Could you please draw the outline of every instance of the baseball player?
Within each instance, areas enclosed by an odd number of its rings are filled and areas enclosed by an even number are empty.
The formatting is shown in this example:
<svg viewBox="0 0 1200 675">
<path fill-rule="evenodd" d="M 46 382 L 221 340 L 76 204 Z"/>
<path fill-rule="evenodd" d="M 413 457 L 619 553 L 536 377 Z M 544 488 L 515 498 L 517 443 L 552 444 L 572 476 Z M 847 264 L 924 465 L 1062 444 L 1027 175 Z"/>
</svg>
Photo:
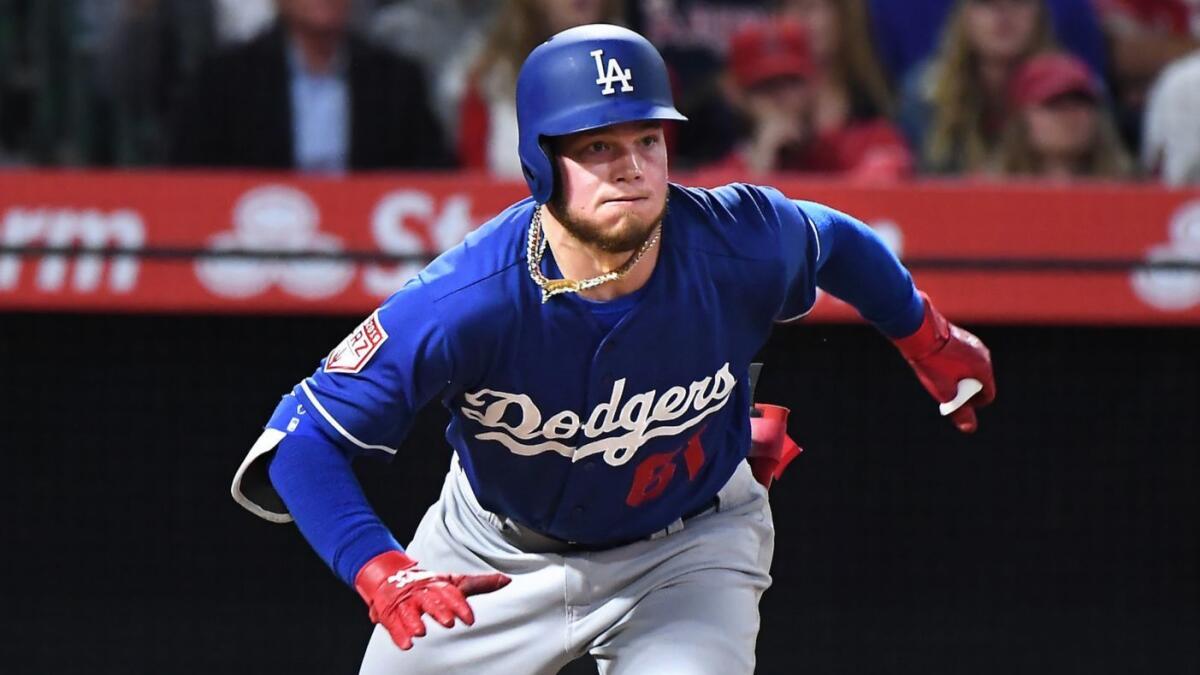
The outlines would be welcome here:
<svg viewBox="0 0 1200 675">
<path fill-rule="evenodd" d="M 674 107 L 662 58 L 644 37 L 621 27 L 594 25 L 568 29 L 540 45 L 527 58 L 518 77 L 519 154 L 532 196 L 508 208 L 444 254 L 376 310 L 281 401 L 233 480 L 234 499 L 269 521 L 294 522 L 319 555 L 364 601 L 376 626 L 361 667 L 362 674 L 429 673 L 553 674 L 570 661 L 589 652 L 605 674 L 740 674 L 754 671 L 759 598 L 770 582 L 774 529 L 765 484 L 795 450 L 783 442 L 779 415 L 766 415 L 756 431 L 758 472 L 746 461 L 753 445 L 749 364 L 774 325 L 808 313 L 820 287 L 850 303 L 892 341 L 961 431 L 975 430 L 977 409 L 995 396 L 989 354 L 978 338 L 947 322 L 869 227 L 819 203 L 792 200 L 772 188 L 737 184 L 709 190 L 670 184 L 662 122 L 686 120 Z M 446 435 L 454 456 L 439 499 L 425 515 L 406 549 L 372 511 L 350 468 L 354 458 L 395 455 L 419 409 L 437 398 L 452 414 Z"/>
</svg>

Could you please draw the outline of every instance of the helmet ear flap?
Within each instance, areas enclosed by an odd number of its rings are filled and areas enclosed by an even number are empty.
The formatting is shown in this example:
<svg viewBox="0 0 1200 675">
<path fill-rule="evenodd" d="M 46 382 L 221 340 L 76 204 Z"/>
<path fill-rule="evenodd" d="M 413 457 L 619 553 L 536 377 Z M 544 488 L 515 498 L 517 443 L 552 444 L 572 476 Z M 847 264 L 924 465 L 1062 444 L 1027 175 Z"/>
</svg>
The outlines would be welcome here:
<svg viewBox="0 0 1200 675">
<path fill-rule="evenodd" d="M 554 160 L 555 156 L 550 139 L 543 135 L 538 137 L 535 151 L 521 154 L 521 168 L 524 177 L 530 187 L 532 196 L 537 203 L 543 204 L 549 201 L 558 191 L 560 183 L 559 171 Z"/>
<path fill-rule="evenodd" d="M 522 162 L 521 165 L 523 175 L 525 179 L 530 186 L 536 186 L 538 181 L 537 175 L 526 162 Z M 533 190 L 536 198 L 536 187 Z"/>
<path fill-rule="evenodd" d="M 521 157 L 521 165 L 523 174 L 530 188 L 535 201 L 540 204 L 547 201 L 553 189 L 554 180 L 552 174 L 554 169 L 547 152 L 539 141 L 532 152 L 522 152 Z"/>
<path fill-rule="evenodd" d="M 549 192 L 547 196 L 546 202 L 552 201 L 559 192 L 561 188 L 561 176 L 556 160 L 556 155 L 553 149 L 554 145 L 554 141 L 550 138 L 542 135 L 539 139 L 539 147 L 545 157 L 549 167 L 548 175 L 550 180 Z"/>
</svg>

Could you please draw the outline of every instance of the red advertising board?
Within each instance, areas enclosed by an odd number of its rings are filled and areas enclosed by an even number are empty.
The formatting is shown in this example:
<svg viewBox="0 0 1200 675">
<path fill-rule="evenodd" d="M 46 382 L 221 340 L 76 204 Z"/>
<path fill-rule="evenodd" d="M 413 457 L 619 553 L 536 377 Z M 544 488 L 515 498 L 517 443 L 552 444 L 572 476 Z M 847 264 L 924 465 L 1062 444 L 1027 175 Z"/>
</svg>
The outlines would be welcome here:
<svg viewBox="0 0 1200 675">
<path fill-rule="evenodd" d="M 271 260 L 211 257 L 167 259 L 130 254 L 116 257 L 14 253 L 20 247 L 114 247 L 126 250 L 179 249 L 274 251 L 375 251 L 398 255 L 432 255 L 455 244 L 469 231 L 526 194 L 523 184 L 498 182 L 481 175 L 449 173 L 368 175 L 337 179 L 261 173 L 168 173 L 0 172 L 0 310 L 159 312 L 341 313 L 364 316 L 420 269 L 420 263 L 384 263 L 341 259 Z M 794 198 L 817 200 L 856 215 L 873 226 L 905 261 L 938 260 L 1200 261 L 1200 191 L 1172 191 L 1150 186 L 1058 187 L 969 183 L 924 183 L 871 186 L 782 178 L 768 181 Z M 1193 269 L 1067 269 L 928 268 L 918 265 L 913 275 L 948 315 L 961 322 L 1200 324 L 1200 272 Z M 832 298 L 822 297 L 812 316 L 814 320 L 851 318 L 854 312 Z M 721 178 L 697 176 L 683 182 L 713 186 Z"/>
</svg>

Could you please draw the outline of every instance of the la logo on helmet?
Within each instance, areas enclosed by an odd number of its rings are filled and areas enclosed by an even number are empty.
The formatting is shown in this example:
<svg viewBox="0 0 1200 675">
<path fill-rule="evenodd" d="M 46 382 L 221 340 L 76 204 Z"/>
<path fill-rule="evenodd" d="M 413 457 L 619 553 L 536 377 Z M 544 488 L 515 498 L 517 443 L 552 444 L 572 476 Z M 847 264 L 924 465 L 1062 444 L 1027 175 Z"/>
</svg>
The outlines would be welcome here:
<svg viewBox="0 0 1200 675">
<path fill-rule="evenodd" d="M 601 93 L 606 96 L 615 93 L 614 82 L 621 81 L 621 92 L 630 92 L 634 90 L 631 83 L 632 75 L 630 69 L 622 69 L 616 58 L 609 58 L 607 68 L 607 74 L 602 60 L 603 49 L 590 51 L 590 55 L 594 57 L 598 76 L 595 84 L 604 85 Z"/>
</svg>

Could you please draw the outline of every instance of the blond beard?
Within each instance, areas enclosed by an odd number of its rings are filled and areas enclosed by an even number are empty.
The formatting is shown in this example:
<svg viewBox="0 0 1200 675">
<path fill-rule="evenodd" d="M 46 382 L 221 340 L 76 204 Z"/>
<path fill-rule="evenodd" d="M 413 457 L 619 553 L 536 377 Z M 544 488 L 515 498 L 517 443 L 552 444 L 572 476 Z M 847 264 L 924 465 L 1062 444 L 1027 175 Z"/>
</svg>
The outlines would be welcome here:
<svg viewBox="0 0 1200 675">
<path fill-rule="evenodd" d="M 560 195 L 556 193 L 546 205 L 549 211 L 568 233 L 572 237 L 584 245 L 598 249 L 607 253 L 623 253 L 636 251 L 646 242 L 665 215 L 668 199 L 664 196 L 663 205 L 658 214 L 647 222 L 643 222 L 634 216 L 628 214 L 626 223 L 614 233 L 601 233 L 601 228 L 593 223 L 578 219 L 570 215 Z"/>
</svg>

